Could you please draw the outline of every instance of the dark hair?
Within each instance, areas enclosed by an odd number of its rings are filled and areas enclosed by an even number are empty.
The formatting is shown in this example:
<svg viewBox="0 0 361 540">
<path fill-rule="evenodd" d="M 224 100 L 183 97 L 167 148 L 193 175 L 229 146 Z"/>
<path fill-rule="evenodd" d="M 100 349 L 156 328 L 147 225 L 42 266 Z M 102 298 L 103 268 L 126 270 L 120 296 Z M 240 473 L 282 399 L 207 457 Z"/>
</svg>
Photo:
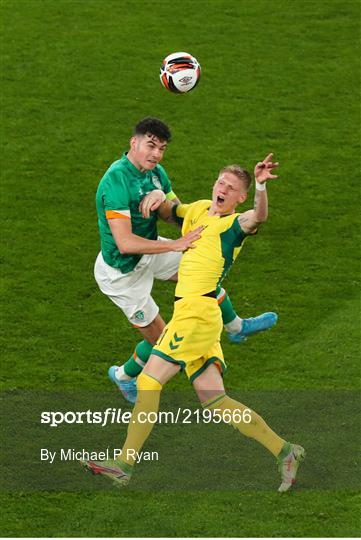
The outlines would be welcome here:
<svg viewBox="0 0 361 540">
<path fill-rule="evenodd" d="M 171 139 L 171 133 L 167 125 L 158 119 L 151 117 L 147 117 L 139 121 L 134 128 L 134 135 L 145 135 L 148 133 L 156 136 L 159 140 L 169 142 Z"/>
<path fill-rule="evenodd" d="M 252 182 L 252 178 L 249 172 L 241 167 L 241 166 L 237 164 L 233 164 L 225 167 L 219 172 L 219 176 L 220 175 L 225 172 L 228 172 L 234 175 L 239 178 L 242 182 L 246 190 L 248 191 L 250 187 Z"/>
</svg>

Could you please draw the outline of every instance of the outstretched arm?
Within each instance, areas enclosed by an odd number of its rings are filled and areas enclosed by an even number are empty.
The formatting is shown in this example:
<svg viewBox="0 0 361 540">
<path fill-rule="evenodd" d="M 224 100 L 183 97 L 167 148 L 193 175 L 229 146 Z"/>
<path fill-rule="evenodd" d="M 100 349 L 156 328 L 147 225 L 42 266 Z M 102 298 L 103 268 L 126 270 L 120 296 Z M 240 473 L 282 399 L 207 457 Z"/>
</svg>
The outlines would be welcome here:
<svg viewBox="0 0 361 540">
<path fill-rule="evenodd" d="M 193 242 L 200 238 L 203 227 L 199 227 L 176 240 L 158 241 L 160 240 L 150 240 L 132 233 L 131 219 L 108 219 L 111 232 L 118 249 L 121 254 L 151 254 L 164 253 L 172 251 L 182 252 L 189 248 L 194 248 Z"/>
<path fill-rule="evenodd" d="M 278 178 L 277 175 L 272 174 L 274 169 L 278 167 L 278 162 L 272 162 L 273 155 L 271 152 L 263 161 L 256 164 L 254 171 L 256 185 L 254 201 L 254 208 L 241 214 L 238 219 L 240 225 L 243 231 L 249 234 L 255 231 L 261 223 L 267 222 L 268 214 L 268 200 L 266 186 L 267 181 Z"/>
</svg>

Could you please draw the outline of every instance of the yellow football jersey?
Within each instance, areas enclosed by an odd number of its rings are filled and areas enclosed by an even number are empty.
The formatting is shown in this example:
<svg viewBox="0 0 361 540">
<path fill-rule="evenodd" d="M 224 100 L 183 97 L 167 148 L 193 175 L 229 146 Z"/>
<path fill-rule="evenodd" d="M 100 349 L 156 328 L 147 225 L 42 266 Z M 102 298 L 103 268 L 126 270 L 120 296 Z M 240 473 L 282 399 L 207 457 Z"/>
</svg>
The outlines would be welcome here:
<svg viewBox="0 0 361 540">
<path fill-rule="evenodd" d="M 205 227 L 201 234 L 201 238 L 194 243 L 196 247 L 185 252 L 182 257 L 178 273 L 178 282 L 175 293 L 179 297 L 202 295 L 214 291 L 225 276 L 238 254 L 247 235 L 241 228 L 238 221 L 239 212 L 224 216 L 209 216 L 208 211 L 213 201 L 207 200 L 201 200 L 191 204 L 181 204 L 174 207 L 173 212 L 174 219 L 183 218 L 182 235 L 202 225 Z"/>
</svg>

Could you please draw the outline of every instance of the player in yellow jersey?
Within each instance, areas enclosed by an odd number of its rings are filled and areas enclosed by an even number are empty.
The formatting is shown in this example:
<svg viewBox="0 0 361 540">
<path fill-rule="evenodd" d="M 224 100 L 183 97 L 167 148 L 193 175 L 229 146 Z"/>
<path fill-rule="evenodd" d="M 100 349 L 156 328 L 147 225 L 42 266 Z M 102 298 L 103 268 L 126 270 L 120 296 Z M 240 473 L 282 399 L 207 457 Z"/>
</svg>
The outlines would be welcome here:
<svg viewBox="0 0 361 540">
<path fill-rule="evenodd" d="M 253 209 L 240 214 L 235 212 L 236 206 L 246 200 L 251 181 L 249 173 L 237 165 L 230 166 L 221 170 L 213 189 L 212 200 L 198 201 L 189 205 L 183 204 L 175 205 L 169 201 L 165 202 L 160 211 L 163 217 L 171 217 L 183 220 L 182 235 L 203 226 L 201 237 L 183 254 L 179 268 L 173 317 L 164 330 L 153 349 L 149 361 L 137 379 L 138 396 L 129 425 L 128 434 L 119 459 L 99 462 L 89 461 L 83 464 L 94 473 L 105 475 L 121 485 L 129 482 L 136 457 L 153 428 L 155 414 L 159 409 L 159 401 L 162 388 L 180 369 L 184 369 L 204 407 L 212 410 L 244 435 L 256 439 L 277 458 L 282 480 L 279 491 L 287 491 L 295 481 L 298 466 L 305 454 L 303 447 L 288 442 L 275 433 L 257 413 L 226 395 L 222 375 L 226 368 L 220 343 L 222 328 L 221 312 L 218 306 L 215 291 L 239 253 L 246 238 L 255 233 L 260 224 L 267 220 L 268 210 L 266 182 L 278 177 L 272 173 L 279 164 L 272 161 L 272 153 L 255 166 L 256 189 Z"/>
</svg>

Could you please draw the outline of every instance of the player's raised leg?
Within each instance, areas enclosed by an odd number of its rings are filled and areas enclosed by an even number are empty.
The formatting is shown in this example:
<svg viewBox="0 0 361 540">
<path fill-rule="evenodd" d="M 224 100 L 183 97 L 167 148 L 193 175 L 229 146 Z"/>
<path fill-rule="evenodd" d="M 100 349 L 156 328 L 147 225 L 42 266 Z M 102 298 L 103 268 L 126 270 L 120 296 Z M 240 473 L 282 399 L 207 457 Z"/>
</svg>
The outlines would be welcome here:
<svg viewBox="0 0 361 540">
<path fill-rule="evenodd" d="M 212 410 L 218 415 L 222 416 L 225 422 L 230 424 L 241 433 L 246 436 L 254 439 L 260 443 L 275 456 L 281 475 L 282 482 L 279 488 L 280 492 L 287 491 L 295 481 L 298 467 L 305 455 L 305 451 L 301 446 L 292 444 L 286 441 L 282 438 L 269 427 L 262 417 L 248 407 L 228 396 L 225 391 L 222 378 L 216 366 L 212 364 L 193 381 L 193 385 L 200 400 L 203 407 Z"/>
</svg>

